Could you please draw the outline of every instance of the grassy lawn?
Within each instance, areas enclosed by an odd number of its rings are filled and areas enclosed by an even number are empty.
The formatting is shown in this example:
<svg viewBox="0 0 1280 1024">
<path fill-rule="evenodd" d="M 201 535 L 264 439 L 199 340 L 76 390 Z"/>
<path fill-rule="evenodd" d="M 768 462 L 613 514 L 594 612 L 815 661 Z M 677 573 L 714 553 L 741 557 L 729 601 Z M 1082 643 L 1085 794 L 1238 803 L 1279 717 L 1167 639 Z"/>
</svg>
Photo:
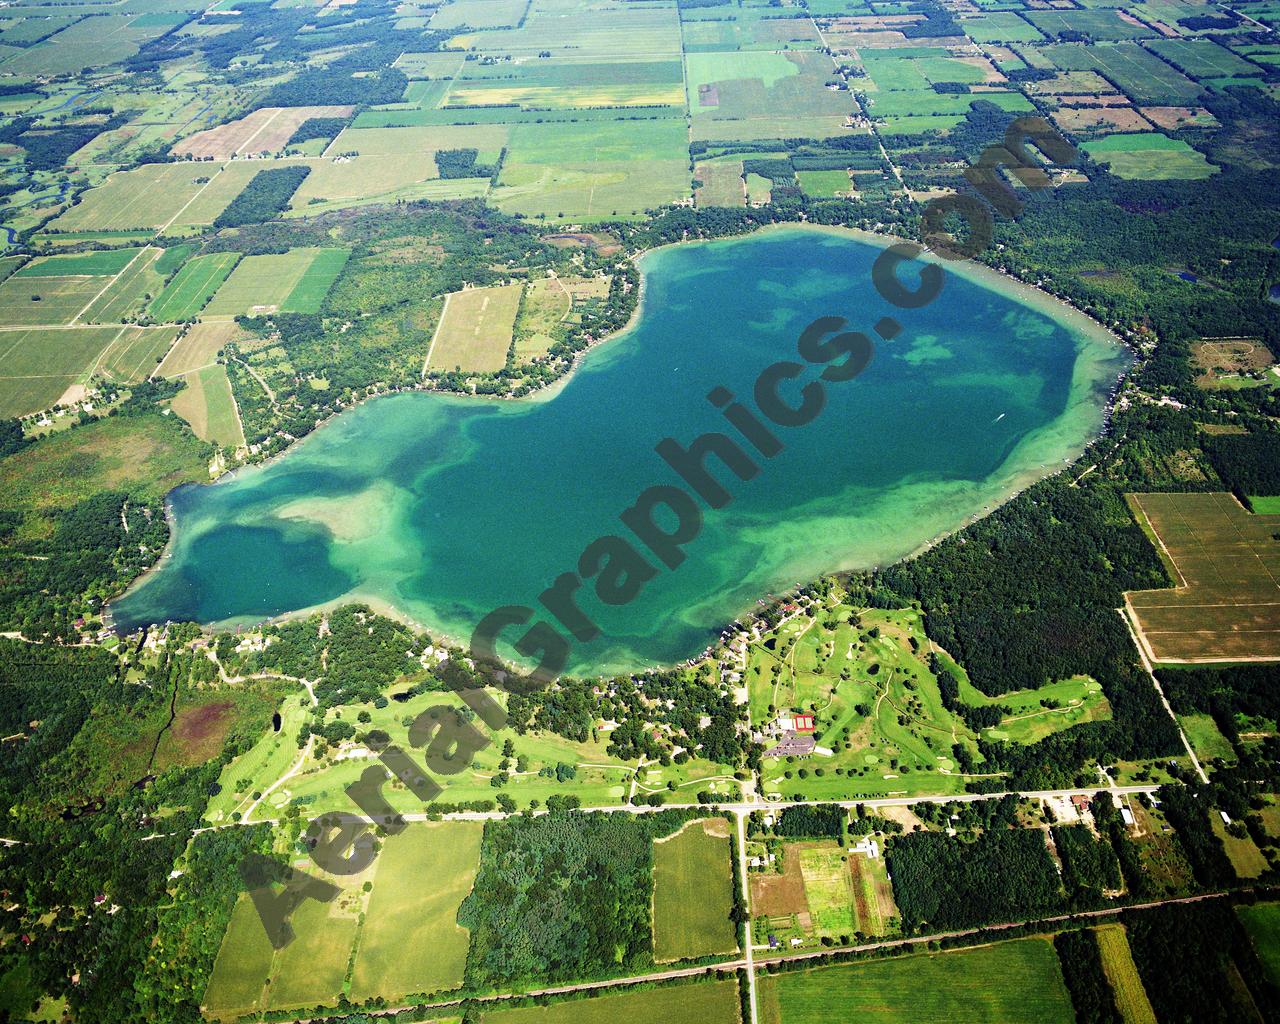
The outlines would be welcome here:
<svg viewBox="0 0 1280 1024">
<path fill-rule="evenodd" d="M 479 822 L 451 822 L 447 823 L 412 823 L 402 834 L 388 838 L 378 859 L 374 888 L 357 951 L 351 985 L 352 998 L 358 1001 L 380 995 L 392 1000 L 410 994 L 454 990 L 462 981 L 470 934 L 456 923 L 457 909 L 470 890 L 478 867 L 483 824 Z"/>
<path fill-rule="evenodd" d="M 958 1021 L 979 1021 L 994 1024 L 1035 1021 L 1045 1024 L 1072 1024 L 1074 1015 L 1055 952 L 1047 938 L 1032 938 L 954 952 L 905 956 L 877 962 L 786 973 L 760 978 L 761 1019 L 772 1024 L 822 1024 L 834 1020 L 855 1020 L 863 1024 L 953 1024 Z"/>
<path fill-rule="evenodd" d="M 654 958 L 661 962 L 733 952 L 737 948 L 736 931 L 730 916 L 733 907 L 732 890 L 731 852 L 727 823 L 719 818 L 690 824 L 675 835 L 654 843 L 654 897 L 653 910 Z"/>
</svg>

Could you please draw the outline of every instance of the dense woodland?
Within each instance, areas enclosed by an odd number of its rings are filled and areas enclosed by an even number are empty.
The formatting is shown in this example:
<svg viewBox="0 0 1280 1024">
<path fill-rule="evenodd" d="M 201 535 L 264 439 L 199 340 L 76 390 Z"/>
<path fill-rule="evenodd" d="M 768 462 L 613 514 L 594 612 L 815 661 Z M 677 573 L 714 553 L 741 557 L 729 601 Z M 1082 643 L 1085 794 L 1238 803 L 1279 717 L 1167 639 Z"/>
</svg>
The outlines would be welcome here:
<svg viewBox="0 0 1280 1024">
<path fill-rule="evenodd" d="M 458 921 L 472 933 L 466 966 L 466 983 L 481 991 L 522 981 L 548 984 L 632 973 L 653 966 L 650 912 L 653 839 L 669 835 L 696 814 L 674 810 L 641 815 L 565 812 L 536 817 L 520 815 L 486 823 L 479 871 L 472 891 L 459 910 Z"/>
</svg>

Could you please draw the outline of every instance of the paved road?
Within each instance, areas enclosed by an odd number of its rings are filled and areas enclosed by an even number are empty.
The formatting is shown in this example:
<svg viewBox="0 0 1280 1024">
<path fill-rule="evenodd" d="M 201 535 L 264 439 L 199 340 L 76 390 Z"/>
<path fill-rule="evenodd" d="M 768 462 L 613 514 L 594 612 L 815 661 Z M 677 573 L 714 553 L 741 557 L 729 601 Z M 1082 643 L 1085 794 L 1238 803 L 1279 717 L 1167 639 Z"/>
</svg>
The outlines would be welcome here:
<svg viewBox="0 0 1280 1024">
<path fill-rule="evenodd" d="M 1105 792 L 1114 795 L 1131 795 L 1156 792 L 1159 785 L 1146 785 L 1114 786 L 1099 785 L 1087 788 L 1032 791 L 1005 791 L 983 794 L 967 794 L 927 796 L 909 796 L 847 800 L 821 800 L 807 801 L 789 800 L 709 804 L 669 802 L 657 807 L 624 804 L 581 808 L 585 812 L 610 812 L 653 813 L 664 810 L 696 808 L 713 812 L 726 811 L 742 816 L 753 811 L 772 811 L 790 806 L 811 805 L 815 803 L 834 804 L 847 808 L 862 806 L 869 809 L 888 807 L 906 807 L 921 803 L 975 802 L 1012 795 L 1030 799 L 1067 798 L 1078 795 L 1090 796 Z M 411 812 L 403 814 L 404 820 L 411 822 L 438 820 L 480 821 L 500 819 L 509 816 L 500 811 L 480 812 L 467 811 L 440 815 L 429 812 Z M 224 822 L 195 829 L 194 834 L 250 824 L 280 824 L 281 818 L 258 818 L 251 822 Z M 531 813 L 540 814 L 548 813 L 544 807 Z M 153 839 L 167 834 L 155 834 L 144 838 Z"/>
</svg>

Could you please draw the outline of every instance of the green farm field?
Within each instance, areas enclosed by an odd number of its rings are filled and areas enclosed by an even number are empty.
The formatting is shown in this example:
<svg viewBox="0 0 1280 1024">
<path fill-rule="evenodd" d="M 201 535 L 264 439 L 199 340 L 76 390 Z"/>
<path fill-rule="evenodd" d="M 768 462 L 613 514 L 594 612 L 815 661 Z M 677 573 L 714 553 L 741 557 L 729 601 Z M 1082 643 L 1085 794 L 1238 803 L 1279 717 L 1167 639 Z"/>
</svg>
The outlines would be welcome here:
<svg viewBox="0 0 1280 1024">
<path fill-rule="evenodd" d="M 731 854 L 728 822 L 717 818 L 690 824 L 674 835 L 655 842 L 653 874 L 654 894 L 653 911 L 654 959 L 663 962 L 729 953 L 737 949 L 735 926 L 731 918 L 733 908 Z"/>
<path fill-rule="evenodd" d="M 136 248 L 121 249 L 41 257 L 29 262 L 14 274 L 15 278 L 38 278 L 79 275 L 112 276 L 123 270 L 141 250 Z"/>
<path fill-rule="evenodd" d="M 240 315 L 282 310 L 309 312 L 315 309 L 345 263 L 346 252 L 315 248 L 298 248 L 282 254 L 245 256 L 235 267 L 205 308 L 203 315 L 209 318 L 230 318 Z"/>
<path fill-rule="evenodd" d="M 456 923 L 457 910 L 471 889 L 479 863 L 482 822 L 451 822 L 447 823 L 413 823 L 401 834 L 387 838 L 377 863 L 374 887 L 355 959 L 351 985 L 352 999 L 361 1000 L 377 996 L 395 999 L 410 994 L 452 990 L 462 983 L 470 933 Z"/>
<path fill-rule="evenodd" d="M 240 258 L 240 253 L 223 252 L 196 257 L 186 262 L 151 304 L 149 311 L 155 319 L 163 321 L 183 321 L 196 317 L 225 281 Z"/>
<path fill-rule="evenodd" d="M 1204 179 L 1212 176 L 1219 169 L 1183 140 L 1152 132 L 1130 134 L 1116 134 L 1083 143 L 1082 148 L 1096 161 L 1107 164 L 1112 173 L 1122 178 L 1146 180 L 1187 179 Z"/>
<path fill-rule="evenodd" d="M 548 1006 L 533 1006 L 517 1009 L 486 1012 L 480 1018 L 482 1024 L 617 1024 L 623 1020 L 628 1024 L 672 1024 L 677 1021 L 695 1021 L 699 1024 L 736 1024 L 740 1022 L 738 989 L 735 981 L 719 981 L 658 987 L 626 993 L 560 1001 Z"/>
<path fill-rule="evenodd" d="M 1201 87 L 1137 44 L 1130 42 L 1089 46 L 1077 43 L 1065 43 L 1044 48 L 1042 52 L 1059 68 L 1070 71 L 1097 71 L 1113 82 L 1133 100 L 1143 104 L 1169 103 L 1176 104 L 1194 100 L 1202 91 Z"/>
<path fill-rule="evenodd" d="M 760 980 L 761 1020 L 767 1024 L 821 1024 L 833 1020 L 854 1020 L 868 1024 L 897 1024 L 908 1019 L 916 1024 L 953 1024 L 957 1021 L 981 1021 L 987 1024 L 1012 1024 L 1032 1020 L 1046 1024 L 1071 1024 L 1075 1018 L 1053 946 L 1046 938 L 1031 938 L 954 952 L 910 955 L 882 961 L 762 976 Z"/>
<path fill-rule="evenodd" d="M 203 1003 L 207 1014 L 226 1020 L 250 1011 L 286 1010 L 334 1004 L 343 993 L 349 965 L 351 997 L 359 1001 L 377 996 L 400 999 L 411 993 L 450 990 L 460 984 L 469 940 L 467 931 L 456 924 L 457 909 L 469 891 L 478 865 L 483 824 L 470 822 L 412 823 L 402 833 L 385 838 L 380 854 L 364 873 L 345 877 L 329 877 L 342 891 L 329 903 L 307 899 L 291 917 L 296 939 L 279 951 L 272 950 L 251 900 L 240 898 L 223 939 Z"/>
<path fill-rule="evenodd" d="M 101 185 L 86 192 L 80 202 L 58 217 L 52 226 L 60 231 L 155 229 L 170 223 L 188 208 L 219 169 L 216 163 L 149 164 L 139 168 L 113 174 Z M 234 196 L 229 194 L 206 223 L 210 222 Z"/>
</svg>

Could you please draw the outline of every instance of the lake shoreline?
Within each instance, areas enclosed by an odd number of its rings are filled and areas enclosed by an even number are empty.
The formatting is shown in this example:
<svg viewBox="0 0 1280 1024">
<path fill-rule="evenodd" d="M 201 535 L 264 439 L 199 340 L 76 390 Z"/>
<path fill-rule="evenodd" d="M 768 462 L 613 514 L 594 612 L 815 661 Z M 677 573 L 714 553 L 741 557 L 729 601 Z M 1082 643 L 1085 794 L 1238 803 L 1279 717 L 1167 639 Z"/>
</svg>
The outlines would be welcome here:
<svg viewBox="0 0 1280 1024">
<path fill-rule="evenodd" d="M 734 614 L 717 615 L 721 624 L 706 631 L 710 643 L 732 620 L 751 620 L 762 608 L 762 598 L 775 600 L 822 575 L 871 570 L 915 558 L 1007 503 L 1027 488 L 1076 461 L 1104 433 L 1111 410 L 1110 400 L 1098 403 L 1098 379 L 1090 379 L 1090 415 L 1100 423 L 1063 455 L 1060 447 L 1052 458 L 1015 468 L 1000 489 L 981 510 L 932 534 L 909 550 L 886 561 L 842 567 L 833 559 L 815 573 L 807 571 L 791 585 L 774 584 L 736 606 Z M 1079 401 L 1076 378 L 1100 361 L 1084 358 L 1090 339 L 1127 352 L 1127 347 L 1112 333 L 1062 300 L 987 266 L 967 267 L 956 275 L 1017 305 L 1029 307 L 1065 327 L 1075 339 L 1071 392 L 1062 415 L 1074 415 Z M 532 395 L 507 400 L 541 404 L 551 400 L 562 391 L 588 354 L 632 333 L 652 298 L 643 262 L 653 254 L 693 243 L 706 246 L 721 246 L 767 235 L 811 232 L 861 243 L 881 250 L 901 239 L 856 229 L 831 226 L 785 223 L 765 226 L 750 232 L 717 239 L 690 239 L 632 255 L 640 272 L 637 300 L 626 325 L 576 354 L 570 371 Z M 237 617 L 212 621 L 212 631 L 295 620 L 345 604 L 362 603 L 387 616 L 444 641 L 462 644 L 447 628 L 427 626 L 414 613 L 379 595 L 362 592 L 364 582 L 336 598 L 270 616 Z M 461 406 L 470 404 L 468 396 L 415 386 L 367 396 L 339 411 L 351 411 L 373 398 L 389 397 L 393 394 L 435 393 Z M 240 469 L 263 469 L 273 465 L 277 457 L 304 447 L 310 437 L 330 435 L 318 428 L 264 462 L 236 467 L 218 478 L 217 483 L 235 479 Z M 136 580 L 126 593 L 132 594 L 169 560 L 178 535 L 172 527 L 170 539 L 158 561 Z M 579 673 L 593 675 L 611 671 L 636 671 L 633 658 L 626 664 L 592 664 Z M 1016 458 L 1017 446 L 1004 455 L 1001 466 Z M 171 494 L 165 501 L 166 514 L 173 525 Z M 320 426 L 329 425 L 339 414 L 335 413 Z M 341 540 L 330 530 L 325 531 L 335 540 Z M 661 663 L 677 664 L 685 658 Z"/>
</svg>

